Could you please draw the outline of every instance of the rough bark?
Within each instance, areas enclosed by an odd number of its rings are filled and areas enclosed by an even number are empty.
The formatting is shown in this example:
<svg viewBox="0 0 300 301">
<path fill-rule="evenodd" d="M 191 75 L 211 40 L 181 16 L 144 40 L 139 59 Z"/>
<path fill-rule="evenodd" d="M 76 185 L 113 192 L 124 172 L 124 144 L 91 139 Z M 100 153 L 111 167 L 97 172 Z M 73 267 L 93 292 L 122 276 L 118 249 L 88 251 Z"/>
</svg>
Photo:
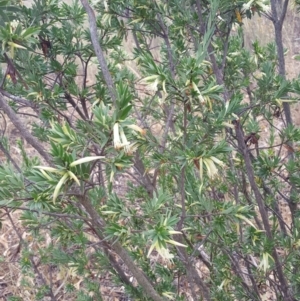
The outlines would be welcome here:
<svg viewBox="0 0 300 301">
<path fill-rule="evenodd" d="M 103 74 L 104 79 L 107 85 L 109 90 L 110 96 L 115 106 L 116 103 L 116 93 L 113 80 L 109 71 L 104 54 L 100 45 L 97 30 L 96 19 L 95 14 L 93 10 L 89 4 L 87 0 L 81 0 L 81 2 L 88 15 L 89 21 L 89 28 L 90 30 L 92 43 L 99 63 Z"/>
</svg>

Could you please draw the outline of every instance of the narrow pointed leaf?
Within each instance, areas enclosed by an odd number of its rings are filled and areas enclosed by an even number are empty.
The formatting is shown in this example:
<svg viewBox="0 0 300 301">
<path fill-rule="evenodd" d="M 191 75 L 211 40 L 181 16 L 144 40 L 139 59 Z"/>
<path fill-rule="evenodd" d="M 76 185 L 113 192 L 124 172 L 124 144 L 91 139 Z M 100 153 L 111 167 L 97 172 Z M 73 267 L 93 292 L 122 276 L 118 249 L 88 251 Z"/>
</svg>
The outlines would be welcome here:
<svg viewBox="0 0 300 301">
<path fill-rule="evenodd" d="M 255 225 L 247 218 L 244 216 L 239 214 L 235 214 L 236 217 L 243 220 L 251 226 L 256 229 L 257 229 Z"/>
<path fill-rule="evenodd" d="M 176 241 L 172 240 L 166 240 L 167 243 L 174 245 L 183 247 L 187 247 L 187 246 Z"/>
<path fill-rule="evenodd" d="M 52 172 L 60 173 L 61 171 L 55 168 L 50 167 L 46 166 L 34 166 L 33 168 L 47 171 Z"/>
<path fill-rule="evenodd" d="M 12 47 L 23 49 L 27 49 L 27 48 L 19 44 L 17 44 L 13 42 L 8 42 L 7 44 L 11 46 Z"/>
<path fill-rule="evenodd" d="M 69 176 L 68 172 L 66 172 L 60 180 L 55 188 L 53 195 L 53 202 L 55 203 L 57 197 L 63 184 L 65 183 Z"/>
<path fill-rule="evenodd" d="M 96 161 L 95 160 L 106 158 L 103 156 L 91 156 L 83 158 L 82 158 L 75 161 L 70 164 L 71 167 L 92 161 Z"/>
<path fill-rule="evenodd" d="M 71 179 L 72 178 L 78 185 L 79 187 L 80 185 L 80 184 L 79 180 L 73 172 L 69 171 L 68 172 L 68 173 Z"/>
</svg>

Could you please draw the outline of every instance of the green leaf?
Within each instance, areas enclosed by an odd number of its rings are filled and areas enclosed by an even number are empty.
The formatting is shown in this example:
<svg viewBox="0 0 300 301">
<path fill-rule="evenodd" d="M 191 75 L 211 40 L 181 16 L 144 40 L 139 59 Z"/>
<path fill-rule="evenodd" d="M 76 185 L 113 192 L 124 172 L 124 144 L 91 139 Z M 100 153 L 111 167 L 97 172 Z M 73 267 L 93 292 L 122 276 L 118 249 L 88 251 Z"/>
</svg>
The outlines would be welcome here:
<svg viewBox="0 0 300 301">
<path fill-rule="evenodd" d="M 75 161 L 70 164 L 70 167 L 74 167 L 74 166 L 89 162 L 105 158 L 104 156 L 89 156 L 91 157 L 87 157 L 79 159 Z"/>
<path fill-rule="evenodd" d="M 54 204 L 57 198 L 61 188 L 63 185 L 68 179 L 69 175 L 67 171 L 66 171 L 62 178 L 59 181 L 55 188 L 53 195 L 53 202 Z"/>
<path fill-rule="evenodd" d="M 40 32 L 40 28 L 38 27 L 30 27 L 28 28 L 24 30 L 23 30 L 21 34 L 22 38 L 26 40 L 29 36 L 36 34 L 38 34 Z"/>
</svg>

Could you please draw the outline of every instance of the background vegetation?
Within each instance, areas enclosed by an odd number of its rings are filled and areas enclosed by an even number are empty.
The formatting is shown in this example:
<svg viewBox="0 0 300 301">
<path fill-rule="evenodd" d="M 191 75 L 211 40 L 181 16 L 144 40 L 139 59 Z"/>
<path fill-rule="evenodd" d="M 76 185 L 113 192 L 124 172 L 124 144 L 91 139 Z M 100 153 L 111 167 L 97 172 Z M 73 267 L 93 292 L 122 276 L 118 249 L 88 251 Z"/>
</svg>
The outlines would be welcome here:
<svg viewBox="0 0 300 301">
<path fill-rule="evenodd" d="M 154 1 L 147 0 L 75 1 L 70 4 L 55 0 L 36 0 L 28 7 L 17 1 L 1 0 L 0 5 L 0 35 L 2 71 L 0 86 L 0 104 L 3 129 L 0 144 L 3 161 L 0 167 L 0 199 L 2 226 L 1 244 L 3 248 L 0 293 L 8 300 L 296 300 L 300 297 L 299 245 L 300 132 L 293 119 L 300 91 L 300 83 L 297 73 L 290 67 L 300 59 L 293 49 L 286 49 L 284 26 L 289 1 L 265 1 L 189 0 Z M 268 43 L 257 40 L 249 41 L 253 17 L 258 25 L 267 22 L 273 26 L 274 34 Z M 297 11 L 299 3 L 294 0 L 290 9 Z"/>
</svg>

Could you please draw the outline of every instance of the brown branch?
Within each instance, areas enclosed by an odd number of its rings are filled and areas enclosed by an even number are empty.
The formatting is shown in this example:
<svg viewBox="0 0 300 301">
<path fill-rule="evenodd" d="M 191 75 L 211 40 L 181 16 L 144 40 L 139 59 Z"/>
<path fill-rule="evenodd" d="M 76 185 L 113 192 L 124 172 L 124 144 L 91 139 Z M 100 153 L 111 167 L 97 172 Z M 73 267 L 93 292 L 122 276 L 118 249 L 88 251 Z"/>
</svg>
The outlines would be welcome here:
<svg viewBox="0 0 300 301">
<path fill-rule="evenodd" d="M 140 177 L 140 182 L 141 180 L 146 190 L 150 197 L 154 197 L 153 196 L 154 191 L 156 191 L 155 184 L 154 182 L 153 185 L 149 176 L 146 172 L 145 166 L 144 165 L 140 157 L 140 153 L 137 151 L 135 155 L 134 162 L 134 166 L 138 172 Z"/>
<path fill-rule="evenodd" d="M 286 74 L 284 52 L 282 36 L 282 30 L 283 24 L 286 14 L 289 0 L 285 0 L 281 8 L 280 15 L 278 10 L 279 10 L 278 6 L 282 1 L 271 0 L 271 8 L 273 17 L 272 21 L 274 26 L 275 34 L 275 38 L 277 50 L 278 60 L 278 70 L 283 79 L 286 79 Z M 294 224 L 296 209 L 297 211 L 297 202 L 293 196 L 298 193 L 295 185 L 292 185 L 290 193 L 291 199 L 289 203 L 289 207 L 292 215 L 292 223 Z M 292 116 L 289 103 L 283 102 L 283 107 L 287 125 L 293 124 Z M 293 159 L 293 152 L 288 155 L 290 161 L 294 160 Z M 288 146 L 292 147 L 292 142 L 287 142 Z"/>
<path fill-rule="evenodd" d="M 223 75 L 224 70 L 225 62 L 224 60 L 222 64 L 220 69 L 219 67 L 214 53 L 214 50 L 211 42 L 210 41 L 208 47 L 209 57 L 212 64 L 212 68 L 216 78 L 217 84 L 224 87 L 224 94 L 223 92 L 224 98 L 224 102 L 228 101 L 230 97 L 226 87 L 225 87 L 223 78 L 224 74 Z M 205 24 L 203 19 L 202 10 L 201 0 L 197 0 L 196 2 L 197 12 L 199 21 L 201 33 L 203 36 L 205 33 Z M 225 44 L 225 52 L 228 50 L 227 48 L 229 46 Z M 228 45 L 228 40 L 227 43 Z"/>
<path fill-rule="evenodd" d="M 14 125 L 18 130 L 23 138 L 33 147 L 37 150 L 37 151 L 44 159 L 50 166 L 51 164 L 51 158 L 47 152 L 44 149 L 42 145 L 26 128 L 25 123 L 24 125 L 16 114 L 7 103 L 4 98 L 2 94 L 0 92 L 0 107 L 9 118 Z"/>
<path fill-rule="evenodd" d="M 89 21 L 89 25 L 92 43 L 99 63 L 104 77 L 104 79 L 107 85 L 109 90 L 110 96 L 114 105 L 116 105 L 116 93 L 113 80 L 108 68 L 102 49 L 100 45 L 98 36 L 97 29 L 95 14 L 88 2 L 88 0 L 81 0 L 81 2 L 88 15 Z"/>
<path fill-rule="evenodd" d="M 158 294 L 153 285 L 141 270 L 137 266 L 126 250 L 122 246 L 119 242 L 115 242 L 115 243 L 111 245 L 111 249 L 121 258 L 132 274 L 136 279 L 140 286 L 142 287 L 145 294 L 155 301 L 164 301 L 165 299 Z M 104 223 L 89 200 L 89 199 L 82 197 L 78 197 L 81 204 L 89 214 L 92 220 L 91 222 L 94 228 L 97 229 L 98 236 L 104 238 L 102 233 L 104 230 Z"/>
<path fill-rule="evenodd" d="M 0 93 L 14 101 L 22 104 L 26 106 L 30 107 L 36 111 L 36 109 L 37 107 L 32 103 L 28 100 L 22 97 L 17 96 L 13 95 L 2 89 L 0 89 Z"/>
<path fill-rule="evenodd" d="M 284 52 L 282 37 L 282 30 L 283 24 L 286 14 L 288 4 L 289 0 L 285 0 L 284 4 L 283 5 L 282 10 L 280 16 L 278 13 L 278 1 L 274 0 L 271 0 L 271 8 L 273 19 L 272 17 L 272 22 L 274 26 L 275 32 L 275 39 L 277 48 L 278 62 L 278 70 L 280 75 L 285 79 L 286 77 L 285 63 Z M 287 124 L 293 124 L 292 119 L 289 103 L 284 102 L 283 105 L 285 115 Z"/>
<path fill-rule="evenodd" d="M 255 181 L 255 176 L 250 157 L 249 152 L 244 141 L 244 135 L 243 130 L 239 121 L 236 121 L 236 136 L 238 141 L 239 147 L 242 152 L 242 155 L 244 159 L 248 179 L 251 187 L 254 193 L 259 210 L 267 237 L 271 242 L 273 239 L 271 229 L 267 212 L 265 206 L 263 198 Z M 277 275 L 279 280 L 280 285 L 280 289 L 283 295 L 285 301 L 291 301 L 296 300 L 292 296 L 286 279 L 283 270 L 277 251 L 275 247 L 273 247 L 272 255 L 275 262 Z"/>
<path fill-rule="evenodd" d="M 176 73 L 175 72 L 175 66 L 172 51 L 167 27 L 164 23 L 162 18 L 160 14 L 159 13 L 157 14 L 159 22 L 158 23 L 162 29 L 163 33 L 163 39 L 167 47 L 168 61 L 172 79 L 175 80 Z M 175 108 L 175 104 L 174 101 L 171 101 L 171 105 L 167 107 L 166 108 L 167 119 L 166 122 L 164 132 L 162 136 L 162 142 L 161 144 L 162 146 L 160 150 L 161 153 L 164 152 L 165 147 L 167 140 L 170 127 L 174 133 L 175 131 L 173 117 Z"/>
<path fill-rule="evenodd" d="M 185 201 L 186 197 L 185 188 L 185 167 L 182 167 L 181 172 L 180 180 L 180 184 L 181 204 L 181 216 L 180 220 L 178 224 L 178 230 L 181 231 L 183 227 L 184 221 L 184 220 L 186 217 L 186 212 Z M 184 110 L 183 127 L 184 131 L 183 138 L 183 143 L 184 147 L 186 145 L 187 129 L 187 107 L 185 103 L 184 106 Z"/>
<path fill-rule="evenodd" d="M 80 109 L 72 97 L 69 93 L 65 92 L 65 97 L 72 106 L 80 116 L 83 120 L 86 120 L 86 117 L 85 116 Z"/>
</svg>

